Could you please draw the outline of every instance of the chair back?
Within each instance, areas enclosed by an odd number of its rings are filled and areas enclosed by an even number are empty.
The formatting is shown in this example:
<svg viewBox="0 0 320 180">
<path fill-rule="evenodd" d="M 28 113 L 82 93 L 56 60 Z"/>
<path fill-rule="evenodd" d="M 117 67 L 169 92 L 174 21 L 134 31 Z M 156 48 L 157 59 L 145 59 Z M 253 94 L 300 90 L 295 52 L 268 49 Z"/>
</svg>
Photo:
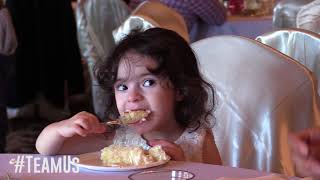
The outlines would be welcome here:
<svg viewBox="0 0 320 180">
<path fill-rule="evenodd" d="M 196 54 L 199 61 L 199 66 L 205 78 L 214 85 L 216 96 L 216 109 L 214 113 L 216 118 L 216 123 L 212 130 L 224 165 L 229 166 L 254 169 L 262 171 L 281 173 L 289 175 L 294 175 L 294 168 L 291 160 L 287 142 L 288 133 L 320 124 L 319 119 L 319 100 L 316 91 L 316 84 L 311 72 L 303 66 L 290 58 L 256 41 L 241 37 L 231 36 L 216 36 L 195 42 L 191 45 Z"/>
<path fill-rule="evenodd" d="M 115 42 L 112 35 L 112 31 L 123 23 L 123 22 L 128 16 L 130 12 L 127 6 L 123 1 L 115 0 L 78 0 L 77 4 L 76 11 L 78 38 L 79 43 L 82 55 L 89 63 L 94 63 L 94 65 L 96 61 L 104 60 L 109 52 L 114 46 Z"/>
<path fill-rule="evenodd" d="M 299 11 L 297 15 L 297 28 L 298 28 L 309 30 L 318 33 L 320 33 L 320 15 L 319 17 L 320 11 L 320 0 L 314 0 L 314 1 L 310 3 L 303 6 Z"/>
<path fill-rule="evenodd" d="M 296 18 L 297 14 L 301 7 L 313 1 L 314 0 L 280 0 L 274 8 L 273 17 L 273 26 L 275 29 L 284 28 L 292 28 L 296 27 Z"/>
<path fill-rule="evenodd" d="M 171 8 L 159 2 L 153 1 L 146 1 L 142 3 L 132 12 L 130 17 L 121 25 L 118 29 L 114 30 L 113 34 L 116 41 L 120 40 L 127 34 L 132 30 L 137 29 L 142 30 L 146 30 L 146 28 L 159 27 L 175 31 L 181 36 L 188 42 L 190 42 L 188 30 L 185 22 L 183 17 L 177 12 Z M 133 19 L 131 16 L 134 16 Z"/>
<path fill-rule="evenodd" d="M 305 66 L 315 74 L 319 83 L 320 77 L 320 65 L 319 67 L 320 59 L 320 35 L 316 33 L 309 31 L 301 29 L 294 29 L 283 29 L 269 32 L 257 37 L 256 40 L 257 40 L 289 56 L 299 62 Z M 320 89 L 318 89 L 319 94 L 320 93 Z"/>
<path fill-rule="evenodd" d="M 92 94 L 92 102 L 95 114 L 101 119 L 105 120 L 105 110 L 106 106 L 105 97 L 106 96 L 104 92 L 98 85 L 94 76 L 93 68 L 97 62 L 104 61 L 108 55 L 110 50 L 115 46 L 115 42 L 112 35 L 112 31 L 119 26 L 127 18 L 129 14 L 129 10 L 127 6 L 123 1 L 119 0 L 77 0 L 76 12 L 77 28 L 78 41 L 83 59 L 87 62 L 89 71 L 86 75 L 91 77 L 87 78 L 91 85 L 91 87 L 87 87 Z"/>
</svg>

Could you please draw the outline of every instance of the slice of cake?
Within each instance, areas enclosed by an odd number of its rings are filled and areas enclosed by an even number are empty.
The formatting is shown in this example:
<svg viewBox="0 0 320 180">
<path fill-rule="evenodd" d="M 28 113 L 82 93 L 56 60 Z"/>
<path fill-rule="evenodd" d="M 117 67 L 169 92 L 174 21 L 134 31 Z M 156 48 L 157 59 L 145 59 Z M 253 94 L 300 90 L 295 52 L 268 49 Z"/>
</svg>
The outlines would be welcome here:
<svg viewBox="0 0 320 180">
<path fill-rule="evenodd" d="M 132 111 L 126 112 L 120 117 L 120 121 L 121 120 L 123 124 L 127 124 L 134 123 L 140 120 L 144 119 L 149 115 L 150 111 L 148 109 L 147 111 L 143 110 L 139 110 L 135 111 Z"/>
<path fill-rule="evenodd" d="M 152 147 L 149 151 L 144 150 L 140 147 L 130 146 L 126 147 L 126 146 L 115 145 L 111 145 L 101 150 L 101 159 L 106 166 L 133 166 L 146 165 L 154 162 L 161 161 L 165 161 L 170 159 L 170 157 L 166 155 L 164 151 L 162 150 L 161 146 L 156 146 Z"/>
</svg>

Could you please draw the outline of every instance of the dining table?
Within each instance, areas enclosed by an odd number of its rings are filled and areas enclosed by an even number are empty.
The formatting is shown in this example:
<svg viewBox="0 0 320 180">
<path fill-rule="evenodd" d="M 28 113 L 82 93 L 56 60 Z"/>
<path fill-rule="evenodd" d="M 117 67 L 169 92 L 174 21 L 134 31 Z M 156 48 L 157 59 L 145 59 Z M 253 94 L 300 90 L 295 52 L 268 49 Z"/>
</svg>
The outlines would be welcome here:
<svg viewBox="0 0 320 180">
<path fill-rule="evenodd" d="M 141 169 L 125 171 L 107 171 L 81 167 L 76 169 L 73 163 L 70 167 L 64 162 L 71 163 L 64 160 L 71 160 L 77 156 L 58 155 L 56 156 L 47 156 L 36 154 L 0 154 L 0 179 L 39 180 L 47 179 L 45 180 L 58 179 L 75 179 L 80 180 L 84 179 L 97 180 L 103 179 L 120 180 L 128 179 L 130 175 L 135 173 L 154 172 L 168 171 L 183 172 L 189 172 L 194 175 L 192 179 L 207 180 L 213 180 L 220 177 L 241 178 L 253 178 L 269 175 L 272 173 L 263 172 L 247 169 L 246 169 L 201 163 L 178 161 L 170 161 L 162 165 L 145 169 Z M 64 167 L 57 168 L 58 163 L 62 163 Z M 156 180 L 161 177 L 156 175 L 156 176 L 151 179 Z M 52 162 L 56 166 L 52 165 Z M 150 179 L 149 177 L 144 179 Z"/>
</svg>

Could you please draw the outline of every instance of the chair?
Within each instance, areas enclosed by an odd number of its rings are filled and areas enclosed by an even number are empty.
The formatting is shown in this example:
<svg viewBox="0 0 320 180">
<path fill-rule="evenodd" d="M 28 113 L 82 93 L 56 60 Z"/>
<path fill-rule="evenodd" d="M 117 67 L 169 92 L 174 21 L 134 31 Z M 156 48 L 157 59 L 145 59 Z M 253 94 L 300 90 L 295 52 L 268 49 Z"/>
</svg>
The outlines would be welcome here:
<svg viewBox="0 0 320 180">
<path fill-rule="evenodd" d="M 149 28 L 155 27 L 159 27 L 172 30 L 176 32 L 184 38 L 188 42 L 190 42 L 189 37 L 188 30 L 185 22 L 183 17 L 178 13 L 174 10 L 163 4 L 159 2 L 151 1 L 145 1 L 138 6 L 131 14 L 131 15 L 118 29 L 114 30 L 113 35 L 116 42 L 120 40 L 132 30 L 134 29 L 145 30 Z"/>
<path fill-rule="evenodd" d="M 299 28 L 309 30 L 318 33 L 320 33 L 320 0 L 316 0 L 304 6 L 302 6 L 297 15 L 297 28 Z"/>
<path fill-rule="evenodd" d="M 320 35 L 316 33 L 309 31 L 301 29 L 294 29 L 283 29 L 275 31 L 270 32 L 257 37 L 256 40 L 257 40 L 267 45 L 272 47 L 296 60 L 305 66 L 310 70 L 314 72 L 319 82 L 320 78 L 320 65 L 319 67 L 320 59 Z M 318 87 L 318 92 L 320 95 L 320 90 Z"/>
<path fill-rule="evenodd" d="M 287 139 L 288 133 L 316 125 L 320 126 L 319 115 L 319 100 L 316 91 L 316 84 L 311 72 L 303 66 L 290 58 L 256 41 L 241 37 L 233 36 L 216 36 L 195 42 L 191 45 L 198 58 L 201 71 L 209 82 L 212 82 L 216 92 L 216 102 L 217 106 L 215 112 L 216 121 L 213 131 L 218 149 L 222 158 L 223 165 L 236 167 L 247 168 L 270 172 L 283 173 L 289 175 L 294 175 L 294 170 L 287 144 Z"/>
<path fill-rule="evenodd" d="M 116 28 L 127 18 L 129 14 L 129 10 L 127 6 L 123 1 L 115 0 L 78 0 L 76 10 L 78 38 L 80 48 L 83 59 L 87 62 L 91 80 L 91 88 L 93 99 L 93 105 L 95 113 L 102 119 L 104 119 L 104 114 L 106 103 L 104 101 L 104 97 L 103 90 L 98 86 L 93 74 L 93 70 L 94 66 L 97 62 L 105 60 L 110 50 L 114 47 L 115 43 L 112 35 L 112 31 Z"/>
<path fill-rule="evenodd" d="M 276 6 L 274 7 L 273 22 L 273 26 L 275 29 L 284 28 L 295 28 L 296 26 L 296 18 L 297 14 L 301 7 L 313 1 L 314 0 L 283 0 L 279 2 L 278 2 Z"/>
</svg>

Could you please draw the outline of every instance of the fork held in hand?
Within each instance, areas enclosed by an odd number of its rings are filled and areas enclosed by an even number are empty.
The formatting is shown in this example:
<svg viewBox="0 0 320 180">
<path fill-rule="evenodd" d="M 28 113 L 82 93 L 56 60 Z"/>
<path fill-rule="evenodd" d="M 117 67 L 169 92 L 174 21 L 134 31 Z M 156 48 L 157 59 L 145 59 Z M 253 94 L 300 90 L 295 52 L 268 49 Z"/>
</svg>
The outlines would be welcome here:
<svg viewBox="0 0 320 180">
<path fill-rule="evenodd" d="M 112 120 L 105 123 L 107 125 L 122 125 L 123 123 L 121 121 L 117 120 Z"/>
</svg>

